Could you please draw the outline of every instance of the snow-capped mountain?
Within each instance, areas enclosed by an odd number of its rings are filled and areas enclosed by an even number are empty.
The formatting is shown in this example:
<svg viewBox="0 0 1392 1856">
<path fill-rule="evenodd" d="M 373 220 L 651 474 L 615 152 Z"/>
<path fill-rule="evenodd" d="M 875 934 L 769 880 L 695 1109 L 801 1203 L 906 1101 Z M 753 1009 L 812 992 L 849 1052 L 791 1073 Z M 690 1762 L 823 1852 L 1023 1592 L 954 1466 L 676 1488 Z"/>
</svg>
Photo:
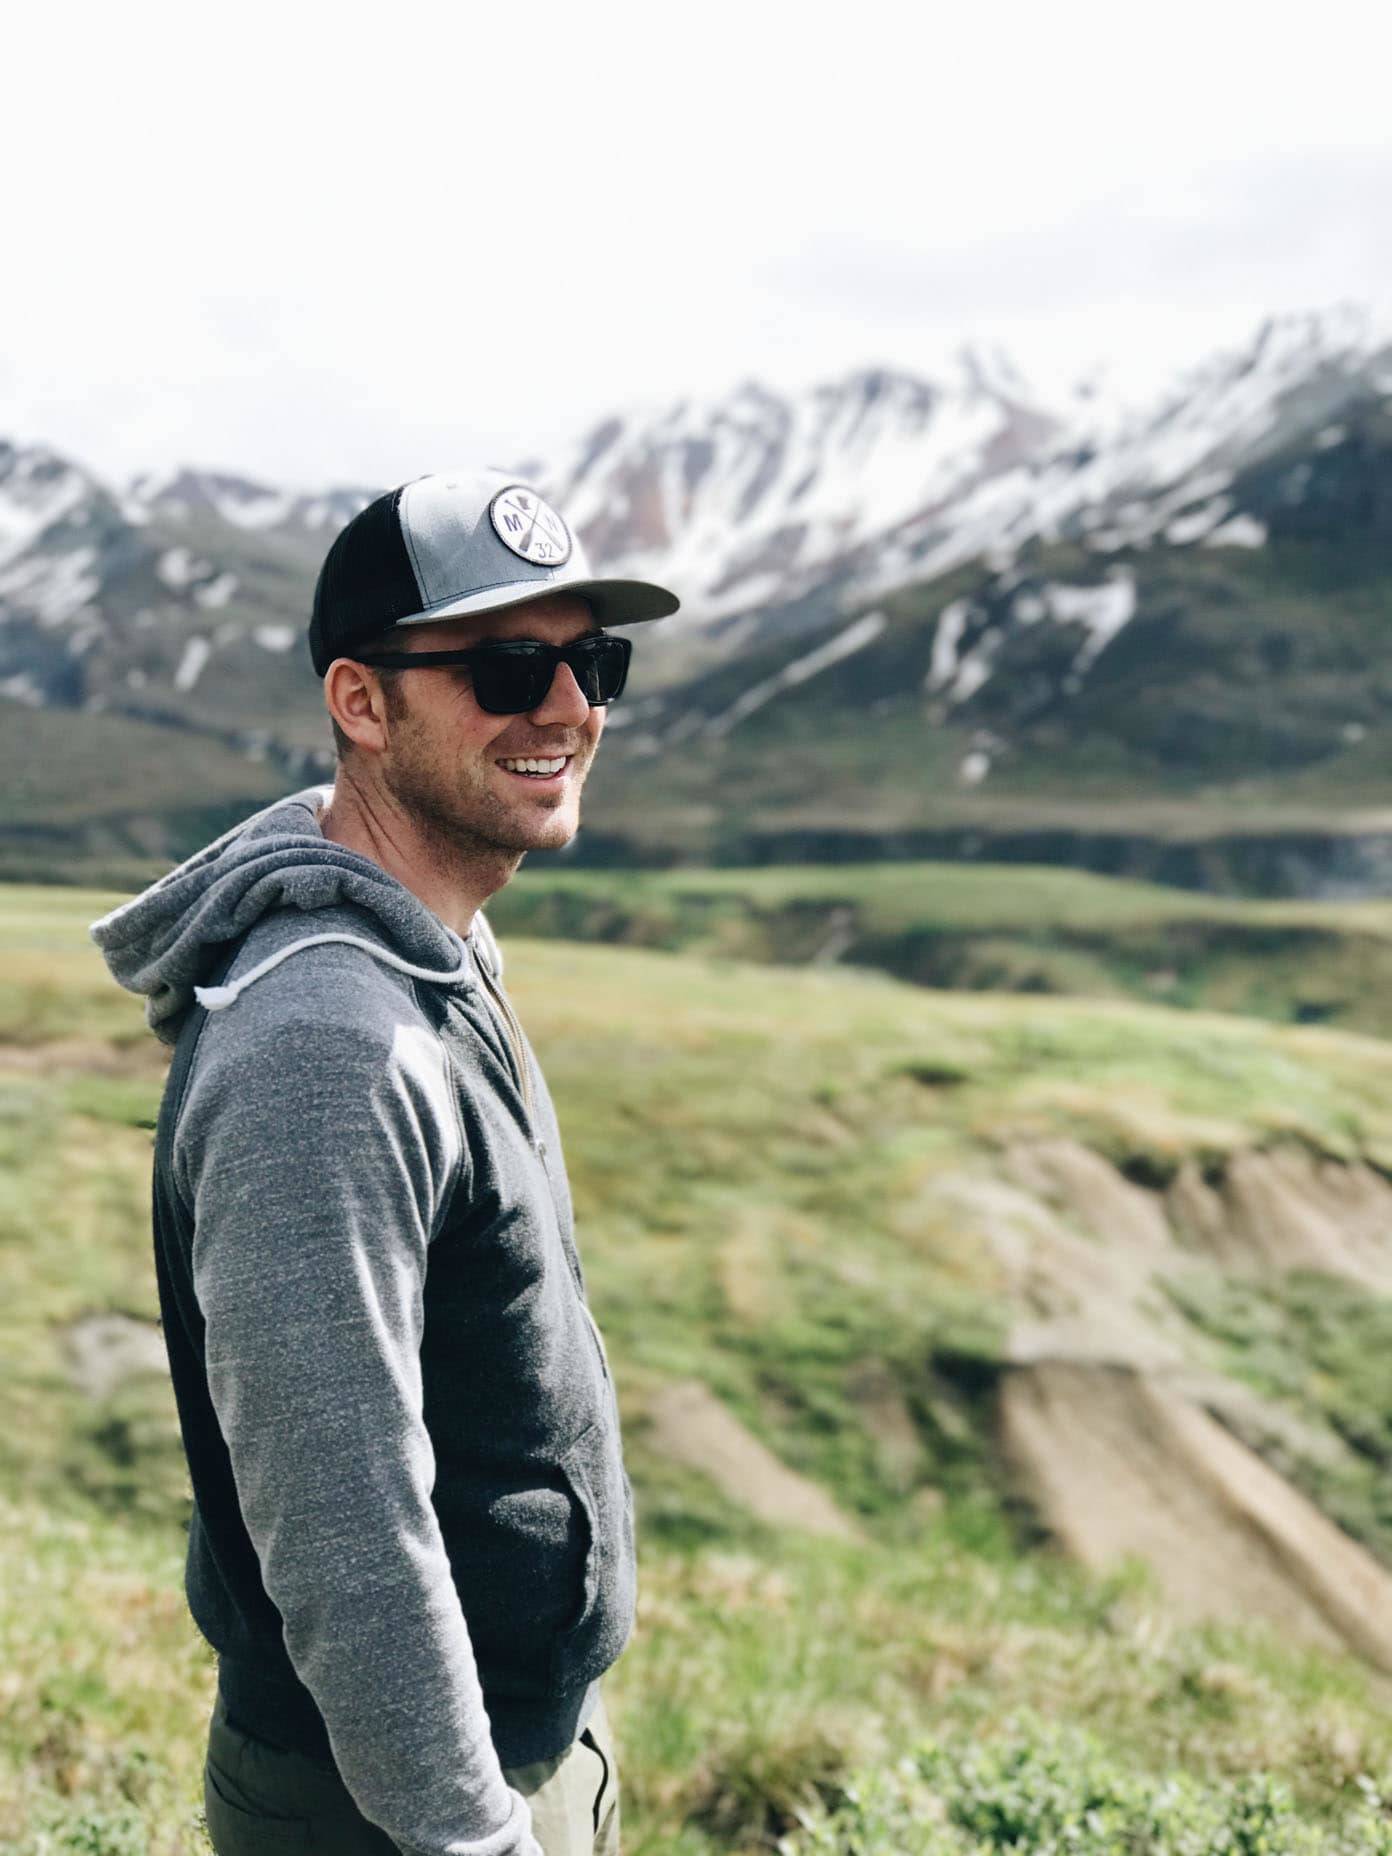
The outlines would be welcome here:
<svg viewBox="0 0 1392 1856">
<path fill-rule="evenodd" d="M 942 515 L 903 525 L 888 541 L 877 570 L 880 584 L 893 586 L 910 573 L 932 576 L 971 558 L 993 555 L 1000 561 L 1031 542 L 1076 539 L 1099 554 L 1164 539 L 1178 546 L 1204 540 L 1252 546 L 1260 537 L 1229 495 L 1234 477 L 1303 437 L 1323 446 L 1336 442 L 1337 420 L 1351 403 L 1392 394 L 1392 319 L 1349 306 L 1328 313 L 1268 320 L 1247 346 L 1211 357 L 1180 377 L 1156 404 L 1133 409 L 1114 402 L 1092 405 L 1017 471 L 982 484 Z"/>
<path fill-rule="evenodd" d="M 580 438 L 568 453 L 542 463 L 539 476 L 599 561 L 619 573 L 662 575 L 682 597 L 690 624 L 796 596 L 876 537 L 952 507 L 1031 461 L 1057 432 L 1057 423 L 1007 366 L 966 353 L 954 377 L 938 385 L 884 370 L 863 371 L 789 399 L 750 382 L 723 399 L 680 402 L 655 415 L 611 418 Z"/>
<path fill-rule="evenodd" d="M 1183 377 L 1156 407 L 1100 412 L 1025 470 L 981 488 L 939 525 L 911 523 L 887 540 L 874 567 L 853 582 L 855 598 L 891 593 L 909 581 L 932 582 L 973 559 L 993 570 L 976 596 L 944 603 L 937 623 L 927 684 L 935 713 L 972 698 L 1008 666 L 1010 641 L 1039 626 L 1072 629 L 1078 646 L 1062 675 L 1062 693 L 1076 695 L 1092 665 L 1138 610 L 1138 584 L 1148 578 L 1145 556 L 1151 550 L 1261 550 L 1272 537 L 1317 529 L 1327 502 L 1328 540 L 1350 539 L 1361 518 L 1346 487 L 1350 461 L 1380 475 L 1368 449 L 1392 404 L 1392 321 L 1351 309 L 1266 323 L 1248 347 L 1213 357 Z M 1082 551 L 1073 583 L 1057 583 L 1028 570 L 1029 557 L 1052 545 Z"/>
<path fill-rule="evenodd" d="M 1189 767 L 1340 765 L 1376 732 L 1386 650 L 1378 586 L 1392 522 L 1392 321 L 1351 310 L 1269 322 L 1242 348 L 1208 358 L 1150 405 L 1121 406 L 1100 393 L 1047 407 L 1002 360 L 967 356 L 940 382 L 872 369 L 789 396 L 749 382 L 724 397 L 614 415 L 556 456 L 517 467 L 558 502 L 601 569 L 673 583 L 685 604 L 676 621 L 644 630 L 628 694 L 612 715 L 615 765 L 648 756 L 655 798 L 672 744 L 701 739 L 714 789 L 697 804 L 684 756 L 675 771 L 694 809 L 718 818 L 732 804 L 807 806 L 809 772 L 790 775 L 803 741 L 864 761 L 907 819 L 933 790 L 1000 792 L 1012 778 L 1037 784 L 1084 744 L 1131 777 L 1172 776 Z M 374 492 L 365 486 L 294 492 L 212 470 L 180 470 L 116 487 L 44 447 L 0 443 L 0 698 L 179 725 L 291 768 L 327 752 L 322 703 L 303 644 L 312 583 L 332 535 Z M 1216 676 L 1222 700 L 1197 697 Z"/>
<path fill-rule="evenodd" d="M 684 595 L 683 625 L 697 631 L 730 612 L 797 597 L 887 528 L 946 505 L 1030 456 L 1054 427 L 1003 363 L 968 357 L 943 387 L 874 370 L 788 399 L 749 383 L 721 400 L 604 422 L 560 458 L 526 468 L 551 492 L 603 568 L 662 577 Z M 0 448 L 0 688 L 30 702 L 159 710 L 161 692 L 179 706 L 220 660 L 256 648 L 280 652 L 303 630 L 313 576 L 332 535 L 375 492 L 355 487 L 295 493 L 226 473 L 189 469 L 142 476 L 115 490 L 49 452 Z"/>
<path fill-rule="evenodd" d="M 370 489 L 333 488 L 320 493 L 298 493 L 275 489 L 231 474 L 182 468 L 167 472 L 139 474 L 129 486 L 123 505 L 133 520 L 147 522 L 154 518 L 178 523 L 203 516 L 242 530 L 303 530 L 322 535 L 325 543 L 378 492 Z"/>
<path fill-rule="evenodd" d="M 685 614 L 651 644 L 694 671 L 782 636 L 793 651 L 805 631 L 912 584 L 936 581 L 977 560 L 1004 574 L 1031 547 L 1072 541 L 1102 560 L 1149 546 L 1260 548 L 1267 524 L 1234 493 L 1234 484 L 1291 446 L 1319 454 L 1338 444 L 1345 412 L 1392 396 L 1392 319 L 1346 308 L 1266 322 L 1248 344 L 1190 369 L 1154 404 L 1132 407 L 1110 397 L 1082 394 L 1074 408 L 1046 408 L 1007 365 L 964 355 L 959 376 L 940 387 L 884 371 L 856 375 L 791 402 L 750 384 L 721 402 L 679 404 L 657 416 L 615 418 L 586 435 L 569 454 L 536 467 L 538 476 L 580 528 L 597 559 L 611 572 L 662 577 L 683 595 Z M 1134 610 L 1127 573 L 1098 570 L 1096 582 L 1022 605 L 1023 623 L 1057 619 L 1087 631 L 1080 675 Z M 938 644 L 941 668 L 961 621 L 949 616 Z M 968 690 L 988 667 L 977 661 L 961 688 Z"/>
<path fill-rule="evenodd" d="M 280 739 L 273 722 L 305 704 L 307 678 L 297 661 L 287 682 L 288 655 L 303 637 L 308 589 L 331 537 L 371 494 L 343 488 L 317 496 L 285 495 L 225 474 L 187 471 L 115 489 L 43 446 L 22 447 L 0 441 L 0 695 L 31 705 L 118 712 L 202 726 L 259 754 Z M 211 662 L 218 667 L 217 689 L 205 710 L 199 686 Z M 285 745 L 297 739 L 293 727 L 283 731 Z"/>
</svg>

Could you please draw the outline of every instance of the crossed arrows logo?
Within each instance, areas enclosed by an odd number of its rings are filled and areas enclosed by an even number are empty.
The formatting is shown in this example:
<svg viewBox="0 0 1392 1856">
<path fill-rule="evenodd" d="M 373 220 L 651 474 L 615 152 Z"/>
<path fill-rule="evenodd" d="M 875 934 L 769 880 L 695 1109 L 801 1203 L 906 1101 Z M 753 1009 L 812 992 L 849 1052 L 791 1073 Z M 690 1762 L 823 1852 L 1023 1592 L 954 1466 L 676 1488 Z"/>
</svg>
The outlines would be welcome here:
<svg viewBox="0 0 1392 1856">
<path fill-rule="evenodd" d="M 519 486 L 513 486 L 499 493 L 489 507 L 494 529 L 506 546 L 518 556 L 535 564 L 560 565 L 570 556 L 571 544 L 569 532 L 561 516 L 534 492 Z"/>
</svg>

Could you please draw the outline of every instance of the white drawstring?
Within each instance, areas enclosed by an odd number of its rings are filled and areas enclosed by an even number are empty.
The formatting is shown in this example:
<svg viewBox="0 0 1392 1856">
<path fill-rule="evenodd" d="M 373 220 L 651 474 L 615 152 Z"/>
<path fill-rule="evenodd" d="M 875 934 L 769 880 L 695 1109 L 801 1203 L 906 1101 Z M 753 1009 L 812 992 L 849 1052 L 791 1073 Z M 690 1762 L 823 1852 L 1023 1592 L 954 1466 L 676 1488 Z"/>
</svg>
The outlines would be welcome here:
<svg viewBox="0 0 1392 1856">
<path fill-rule="evenodd" d="M 193 988 L 196 1001 L 210 1012 L 224 1009 L 234 1003 L 239 994 L 292 955 L 306 948 L 326 943 L 337 942 L 360 947 L 377 959 L 412 977 L 440 983 L 474 983 L 465 943 L 457 933 L 446 926 L 445 931 L 460 949 L 460 964 L 453 972 L 441 972 L 410 963 L 389 949 L 366 939 L 345 933 L 321 933 L 304 938 L 276 951 L 228 985 Z"/>
</svg>

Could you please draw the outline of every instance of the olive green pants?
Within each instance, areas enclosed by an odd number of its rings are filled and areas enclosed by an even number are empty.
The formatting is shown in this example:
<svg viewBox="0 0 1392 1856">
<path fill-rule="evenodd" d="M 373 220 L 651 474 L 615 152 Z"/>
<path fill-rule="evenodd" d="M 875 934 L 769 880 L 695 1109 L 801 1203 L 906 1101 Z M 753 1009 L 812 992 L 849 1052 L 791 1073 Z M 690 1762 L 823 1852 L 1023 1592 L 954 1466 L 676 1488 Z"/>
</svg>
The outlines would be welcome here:
<svg viewBox="0 0 1392 1856">
<path fill-rule="evenodd" d="M 305 1856 L 398 1856 L 398 1845 L 361 1815 L 335 1768 L 271 1746 L 231 1725 L 218 1694 L 212 1714 L 204 1776 L 205 1807 L 210 1838 L 217 1856 L 279 1856 L 283 1851 Z M 507 1782 L 529 1801 L 535 1838 L 546 1856 L 620 1856 L 620 1821 L 617 1766 L 603 1696 L 586 1727 L 565 1754 L 503 1771 Z"/>
</svg>

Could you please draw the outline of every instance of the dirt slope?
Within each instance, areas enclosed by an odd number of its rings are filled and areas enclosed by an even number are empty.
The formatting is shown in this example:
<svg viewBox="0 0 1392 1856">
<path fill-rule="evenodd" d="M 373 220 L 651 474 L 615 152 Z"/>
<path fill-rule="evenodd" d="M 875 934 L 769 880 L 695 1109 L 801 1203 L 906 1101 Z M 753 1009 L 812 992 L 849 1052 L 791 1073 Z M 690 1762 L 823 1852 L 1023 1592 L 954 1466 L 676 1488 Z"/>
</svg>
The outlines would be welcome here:
<svg viewBox="0 0 1392 1856">
<path fill-rule="evenodd" d="M 1162 1194 L 1127 1181 L 1103 1157 L 1070 1141 L 1015 1145 L 995 1173 L 950 1174 L 937 1185 L 963 1229 L 991 1253 L 1015 1316 L 1008 1338 L 1000 1407 L 1001 1441 L 1041 1519 L 1065 1549 L 1096 1570 L 1133 1555 L 1149 1563 L 1169 1604 L 1183 1617 L 1263 1618 L 1312 1641 L 1350 1649 L 1392 1672 L 1392 1575 L 1323 1515 L 1258 1453 L 1315 1460 L 1346 1447 L 1334 1434 L 1305 1436 L 1296 1416 L 1223 1376 L 1209 1338 L 1193 1328 L 1164 1284 L 1202 1270 L 1263 1278 L 1303 1269 L 1337 1276 L 1373 1293 L 1392 1293 L 1392 1187 L 1370 1168 L 1318 1158 L 1295 1146 L 1239 1153 L 1206 1175 L 1189 1162 Z"/>
<path fill-rule="evenodd" d="M 1208 1253 L 1221 1267 L 1236 1271 L 1319 1271 L 1382 1293 L 1392 1293 L 1392 1186 L 1368 1167 L 1317 1158 L 1295 1148 L 1238 1154 L 1228 1163 L 1216 1185 L 1207 1183 L 1191 1161 L 1182 1168 L 1167 1196 L 1167 1208 L 1177 1236 L 1192 1248 Z"/>
<path fill-rule="evenodd" d="M 1351 1649 L 1385 1671 L 1392 1671 L 1392 1576 L 1205 1411 L 1154 1376 L 1095 1365 L 1051 1362 L 1013 1369 L 1004 1384 L 1000 1416 L 1004 1443 L 1042 1517 L 1065 1547 L 1091 1568 L 1102 1570 L 1133 1554 L 1149 1563 L 1169 1603 L 1185 1618 L 1259 1617 L 1314 1642 Z"/>
<path fill-rule="evenodd" d="M 840 1511 L 824 1489 L 793 1471 L 756 1438 L 702 1382 L 682 1379 L 653 1389 L 646 1403 L 652 1444 L 672 1459 L 709 1476 L 727 1496 L 770 1524 L 792 1526 L 844 1539 L 860 1538 L 861 1530 Z"/>
</svg>

